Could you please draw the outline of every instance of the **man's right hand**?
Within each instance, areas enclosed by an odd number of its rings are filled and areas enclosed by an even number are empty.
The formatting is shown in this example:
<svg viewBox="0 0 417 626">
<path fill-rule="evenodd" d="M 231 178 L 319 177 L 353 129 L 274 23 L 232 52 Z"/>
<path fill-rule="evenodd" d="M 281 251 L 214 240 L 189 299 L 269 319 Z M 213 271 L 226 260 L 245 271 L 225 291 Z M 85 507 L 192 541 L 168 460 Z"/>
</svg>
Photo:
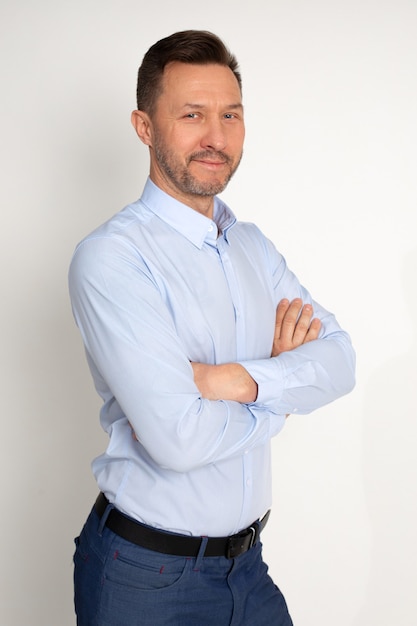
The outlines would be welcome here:
<svg viewBox="0 0 417 626">
<path fill-rule="evenodd" d="M 229 363 L 217 365 L 211 365 L 202 363 L 192 362 L 194 380 L 203 397 L 212 400 L 232 400 L 243 403 L 255 402 L 258 390 L 256 383 L 243 366 L 237 363 Z M 271 356 L 277 356 L 283 352 L 291 350 L 307 342 L 317 339 L 321 326 L 320 320 L 316 318 L 312 320 L 313 308 L 308 304 L 303 306 L 302 299 L 295 299 L 290 303 L 286 298 L 277 305 L 274 339 Z"/>
<path fill-rule="evenodd" d="M 275 329 L 271 357 L 277 356 L 283 352 L 292 350 L 297 347 L 303 344 L 317 339 L 322 324 L 318 318 L 312 318 L 313 312 L 313 307 L 309 304 L 303 305 L 302 300 L 298 298 L 291 301 L 284 299 L 279 302 L 276 313 Z"/>
</svg>

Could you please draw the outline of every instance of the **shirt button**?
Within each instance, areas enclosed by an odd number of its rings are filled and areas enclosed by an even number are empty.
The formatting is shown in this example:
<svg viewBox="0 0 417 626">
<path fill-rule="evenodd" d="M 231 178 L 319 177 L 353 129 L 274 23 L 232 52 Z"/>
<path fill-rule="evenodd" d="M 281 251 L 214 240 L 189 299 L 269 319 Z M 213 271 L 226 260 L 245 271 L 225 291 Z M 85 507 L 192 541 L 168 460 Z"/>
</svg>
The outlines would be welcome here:
<svg viewBox="0 0 417 626">
<path fill-rule="evenodd" d="M 249 487 L 252 483 L 252 481 L 249 477 L 246 481 L 246 485 Z"/>
<path fill-rule="evenodd" d="M 212 232 L 214 227 L 213 224 L 210 224 L 208 228 L 208 232 Z"/>
</svg>

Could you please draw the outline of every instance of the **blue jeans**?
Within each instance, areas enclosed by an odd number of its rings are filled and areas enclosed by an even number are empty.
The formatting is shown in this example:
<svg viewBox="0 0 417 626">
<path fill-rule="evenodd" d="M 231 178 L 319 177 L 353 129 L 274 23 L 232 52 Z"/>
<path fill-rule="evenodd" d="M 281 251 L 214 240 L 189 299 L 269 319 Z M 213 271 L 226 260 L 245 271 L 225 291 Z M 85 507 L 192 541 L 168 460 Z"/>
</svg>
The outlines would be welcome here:
<svg viewBox="0 0 417 626">
<path fill-rule="evenodd" d="M 195 558 L 167 555 L 148 550 L 126 541 L 104 526 L 93 509 L 76 544 L 74 559 L 75 606 L 78 626 L 293 626 L 283 596 L 268 574 L 266 565 L 262 559 L 262 548 L 260 543 L 235 559 L 202 556 L 205 542 L 203 538 L 200 555 Z"/>
</svg>

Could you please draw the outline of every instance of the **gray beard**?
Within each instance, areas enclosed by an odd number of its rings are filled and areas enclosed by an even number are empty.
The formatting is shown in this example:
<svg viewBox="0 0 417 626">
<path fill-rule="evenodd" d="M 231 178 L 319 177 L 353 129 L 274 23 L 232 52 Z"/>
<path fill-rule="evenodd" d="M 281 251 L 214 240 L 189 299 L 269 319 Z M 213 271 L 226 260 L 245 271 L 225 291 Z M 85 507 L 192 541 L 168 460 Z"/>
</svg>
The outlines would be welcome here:
<svg viewBox="0 0 417 626">
<path fill-rule="evenodd" d="M 173 159 L 169 159 L 172 153 L 168 152 L 163 148 L 157 139 L 154 144 L 155 156 L 161 168 L 169 178 L 182 193 L 206 197 L 211 197 L 220 193 L 224 190 L 235 172 L 240 162 L 241 158 L 233 169 L 230 157 L 221 152 L 207 151 L 196 153 L 190 157 L 187 165 L 193 160 L 208 157 L 215 156 L 224 160 L 229 166 L 229 172 L 225 179 L 221 181 L 203 183 L 190 174 L 189 169 L 177 167 L 172 163 Z"/>
</svg>

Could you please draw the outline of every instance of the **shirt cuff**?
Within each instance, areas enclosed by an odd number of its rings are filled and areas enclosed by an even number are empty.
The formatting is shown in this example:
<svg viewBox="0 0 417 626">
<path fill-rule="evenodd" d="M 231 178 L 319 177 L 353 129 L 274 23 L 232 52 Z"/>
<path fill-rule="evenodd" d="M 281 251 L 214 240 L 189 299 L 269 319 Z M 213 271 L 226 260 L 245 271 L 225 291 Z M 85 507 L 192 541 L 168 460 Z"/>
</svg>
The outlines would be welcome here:
<svg viewBox="0 0 417 626">
<path fill-rule="evenodd" d="M 258 385 L 258 394 L 255 403 L 271 407 L 279 405 L 284 389 L 284 370 L 278 358 L 270 358 L 266 359 L 239 362 L 248 372 Z"/>
</svg>

